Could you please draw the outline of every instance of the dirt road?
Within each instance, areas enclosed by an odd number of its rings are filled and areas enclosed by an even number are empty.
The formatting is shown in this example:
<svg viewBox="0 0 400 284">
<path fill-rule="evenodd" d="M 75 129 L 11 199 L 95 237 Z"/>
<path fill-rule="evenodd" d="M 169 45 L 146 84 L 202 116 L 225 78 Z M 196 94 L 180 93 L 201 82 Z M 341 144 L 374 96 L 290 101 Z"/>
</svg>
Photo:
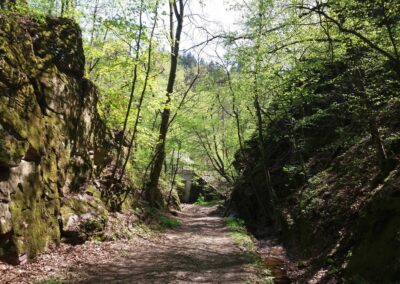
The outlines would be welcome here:
<svg viewBox="0 0 400 284">
<path fill-rule="evenodd" d="M 137 237 L 131 240 L 110 242 L 88 242 L 82 245 L 74 246 L 63 244 L 56 249 L 41 255 L 31 262 L 20 266 L 13 266 L 0 262 L 0 283 L 10 284 L 43 283 L 168 283 L 266 283 L 259 280 L 260 268 L 255 265 L 254 255 L 238 247 L 230 236 L 224 221 L 216 212 L 216 207 L 202 207 L 194 205 L 184 205 L 182 211 L 177 213 L 177 218 L 181 225 L 174 229 L 168 230 L 153 238 Z"/>
<path fill-rule="evenodd" d="M 81 268 L 86 280 L 80 280 L 79 283 L 247 283 L 257 283 L 257 270 L 248 254 L 237 247 L 229 236 L 228 231 L 222 218 L 213 214 L 215 207 L 208 208 L 191 205 L 185 205 L 182 211 L 178 213 L 178 218 L 181 224 L 177 229 L 166 231 L 157 242 L 143 244 L 143 246 L 135 246 L 130 249 L 119 259 L 114 259 L 108 263 L 100 265 L 91 265 Z"/>
</svg>

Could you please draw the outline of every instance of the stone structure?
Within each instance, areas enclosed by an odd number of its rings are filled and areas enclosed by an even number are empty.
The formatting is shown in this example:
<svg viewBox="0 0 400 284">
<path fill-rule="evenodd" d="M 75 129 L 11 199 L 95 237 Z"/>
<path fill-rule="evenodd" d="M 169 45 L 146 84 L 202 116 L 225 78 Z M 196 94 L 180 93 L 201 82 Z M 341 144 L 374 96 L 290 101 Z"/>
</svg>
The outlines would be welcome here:
<svg viewBox="0 0 400 284">
<path fill-rule="evenodd" d="M 186 203 L 190 203 L 190 199 L 191 195 L 192 184 L 194 173 L 192 170 L 182 170 L 180 173 L 181 177 L 183 178 L 185 182 L 185 186 L 184 191 L 183 198 L 182 202 Z"/>
</svg>

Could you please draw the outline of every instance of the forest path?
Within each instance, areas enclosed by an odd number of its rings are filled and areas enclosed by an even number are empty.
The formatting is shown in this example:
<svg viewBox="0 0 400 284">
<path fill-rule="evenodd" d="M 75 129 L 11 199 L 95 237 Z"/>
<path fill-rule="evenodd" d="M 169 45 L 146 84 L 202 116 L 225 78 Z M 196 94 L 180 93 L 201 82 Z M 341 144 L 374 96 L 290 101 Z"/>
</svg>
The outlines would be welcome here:
<svg viewBox="0 0 400 284">
<path fill-rule="evenodd" d="M 28 263 L 18 266 L 13 266 L 0 262 L 0 284 L 65 283 L 267 283 L 258 277 L 262 274 L 260 267 L 256 265 L 255 253 L 247 251 L 238 247 L 230 236 L 224 220 L 218 213 L 217 207 L 204 207 L 193 205 L 183 205 L 183 209 L 176 218 L 180 221 L 181 225 L 177 228 L 165 231 L 156 236 L 149 236 L 135 237 L 131 240 L 117 240 L 113 242 L 103 242 L 89 241 L 81 245 L 74 246 L 63 243 L 56 249 L 50 250 Z"/>
<path fill-rule="evenodd" d="M 81 267 L 79 273 L 84 277 L 76 283 L 247 283 L 258 283 L 258 270 L 254 264 L 254 260 L 248 253 L 237 247 L 231 237 L 224 221 L 216 212 L 216 207 L 202 207 L 194 205 L 184 205 L 182 210 L 177 217 L 181 224 L 178 228 L 166 231 L 159 239 L 145 243 L 139 246 L 129 247 L 119 259 L 112 259 L 100 265 L 94 264 Z"/>
</svg>

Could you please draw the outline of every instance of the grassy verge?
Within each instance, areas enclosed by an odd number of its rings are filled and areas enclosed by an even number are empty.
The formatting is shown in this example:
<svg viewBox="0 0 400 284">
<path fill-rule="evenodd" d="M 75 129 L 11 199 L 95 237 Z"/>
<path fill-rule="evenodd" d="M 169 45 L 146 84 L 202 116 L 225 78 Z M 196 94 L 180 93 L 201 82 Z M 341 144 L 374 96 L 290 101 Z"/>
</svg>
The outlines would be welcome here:
<svg viewBox="0 0 400 284">
<path fill-rule="evenodd" d="M 244 221 L 238 218 L 232 217 L 227 217 L 225 219 L 227 226 L 228 227 L 230 231 L 230 235 L 234 241 L 236 245 L 245 250 L 250 251 L 255 251 L 255 247 L 253 238 L 248 232 L 245 226 Z"/>
<path fill-rule="evenodd" d="M 230 231 L 229 235 L 234 241 L 236 245 L 240 248 L 245 251 L 248 262 L 252 264 L 257 267 L 259 271 L 258 275 L 260 279 L 256 283 L 270 284 L 274 284 L 274 277 L 272 277 L 271 272 L 266 266 L 256 249 L 254 237 L 247 231 L 244 221 L 238 218 L 232 217 L 226 217 L 225 221 Z"/>
</svg>

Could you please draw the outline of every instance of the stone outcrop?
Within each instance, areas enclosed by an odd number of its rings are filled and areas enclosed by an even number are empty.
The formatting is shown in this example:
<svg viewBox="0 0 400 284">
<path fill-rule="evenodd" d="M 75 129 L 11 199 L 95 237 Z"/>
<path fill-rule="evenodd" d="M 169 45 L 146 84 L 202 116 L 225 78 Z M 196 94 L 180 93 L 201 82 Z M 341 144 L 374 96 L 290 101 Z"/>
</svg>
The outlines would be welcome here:
<svg viewBox="0 0 400 284">
<path fill-rule="evenodd" d="M 97 112 L 97 91 L 95 86 L 83 77 L 85 60 L 82 45 L 81 31 L 75 23 L 69 20 L 52 18 L 38 21 L 27 17 L 21 17 L 0 15 L 0 258 L 4 258 L 17 262 L 33 257 L 47 248 L 59 243 L 64 230 L 71 225 L 70 217 L 81 219 L 88 224 L 90 216 L 101 216 L 100 221 L 107 217 L 97 193 L 85 191 L 89 181 L 99 175 L 110 160 L 108 145 L 110 145 L 108 133 Z M 82 219 L 79 214 L 85 215 Z"/>
</svg>

